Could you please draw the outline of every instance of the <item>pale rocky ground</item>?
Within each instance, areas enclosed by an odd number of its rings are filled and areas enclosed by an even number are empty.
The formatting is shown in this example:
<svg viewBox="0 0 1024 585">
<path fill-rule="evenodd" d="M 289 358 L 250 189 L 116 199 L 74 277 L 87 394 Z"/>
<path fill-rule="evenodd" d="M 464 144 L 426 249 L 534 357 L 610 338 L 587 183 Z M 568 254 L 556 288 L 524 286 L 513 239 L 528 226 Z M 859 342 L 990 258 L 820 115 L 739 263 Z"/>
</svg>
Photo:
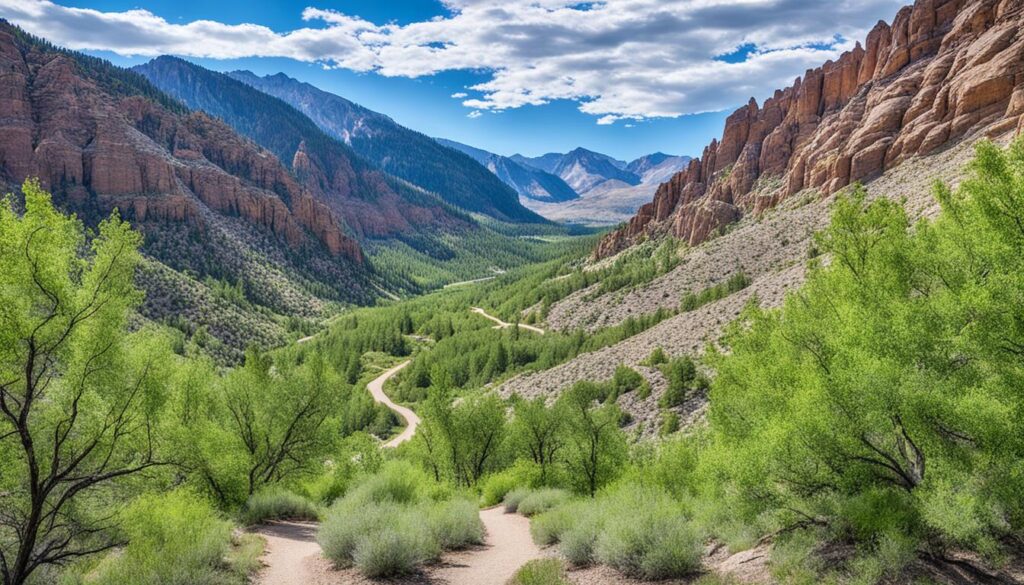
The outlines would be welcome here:
<svg viewBox="0 0 1024 585">
<path fill-rule="evenodd" d="M 656 431 L 660 416 L 657 402 L 667 382 L 656 369 L 638 366 L 658 346 L 672 356 L 700 354 L 755 296 L 762 307 L 777 307 L 789 291 L 802 284 L 813 234 L 827 226 L 832 197 L 821 200 L 814 193 L 800 193 L 760 217 L 747 217 L 725 234 L 683 252 L 683 260 L 676 269 L 635 290 L 622 290 L 594 297 L 595 288 L 581 290 L 552 306 L 547 321 L 548 328 L 566 330 L 581 328 L 591 331 L 620 323 L 630 316 L 649 314 L 660 308 L 675 308 L 687 292 L 698 292 L 723 281 L 740 269 L 754 281 L 748 288 L 691 312 L 680 314 L 615 345 L 582 355 L 549 370 L 515 377 L 500 386 L 501 395 L 555 396 L 580 380 L 604 381 L 611 378 L 617 365 L 624 364 L 638 369 L 652 385 L 652 396 L 642 401 L 632 393 L 620 397 L 619 405 L 633 417 L 632 430 L 647 437 Z M 932 195 L 932 184 L 938 179 L 955 186 L 963 176 L 963 167 L 973 156 L 973 143 L 980 137 L 976 135 L 929 157 L 909 160 L 867 185 L 869 198 L 883 196 L 903 201 L 912 219 L 934 217 L 939 207 Z M 682 427 L 701 418 L 707 400 L 702 395 L 690 399 L 679 411 Z M 1011 138 L 1007 134 L 996 141 L 1005 144 Z"/>
</svg>

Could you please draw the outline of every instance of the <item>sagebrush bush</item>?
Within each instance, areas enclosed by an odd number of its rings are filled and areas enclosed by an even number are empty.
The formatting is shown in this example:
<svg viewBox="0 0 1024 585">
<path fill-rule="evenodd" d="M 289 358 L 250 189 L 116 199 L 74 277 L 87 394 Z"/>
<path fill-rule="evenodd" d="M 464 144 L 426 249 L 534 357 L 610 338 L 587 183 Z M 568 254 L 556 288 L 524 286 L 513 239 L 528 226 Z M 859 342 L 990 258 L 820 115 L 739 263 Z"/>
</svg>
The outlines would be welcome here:
<svg viewBox="0 0 1024 585">
<path fill-rule="evenodd" d="M 562 563 L 556 559 L 537 559 L 524 564 L 509 581 L 506 585 L 570 585 L 570 582 L 566 579 Z"/>
<path fill-rule="evenodd" d="M 531 519 L 530 526 L 531 537 L 538 546 L 545 546 L 558 543 L 564 532 L 574 526 L 577 520 L 577 514 L 582 513 L 583 503 L 576 503 L 561 506 L 535 516 Z"/>
<path fill-rule="evenodd" d="M 431 506 L 426 522 L 441 548 L 445 550 L 454 550 L 477 544 L 482 544 L 484 536 L 484 530 L 479 518 L 478 508 L 469 500 L 457 499 L 449 501 L 435 503 Z"/>
<path fill-rule="evenodd" d="M 242 511 L 241 516 L 242 523 L 246 525 L 253 525 L 272 520 L 309 520 L 314 521 L 320 519 L 320 511 L 317 505 L 311 501 L 301 496 L 285 490 L 275 490 L 258 493 L 250 497 Z"/>
<path fill-rule="evenodd" d="M 517 488 L 506 493 L 503 499 L 504 509 L 506 513 L 516 513 L 523 499 L 532 493 L 532 490 L 525 488 Z"/>
<path fill-rule="evenodd" d="M 665 492 L 623 485 L 608 501 L 594 503 L 603 507 L 603 529 L 595 544 L 595 555 L 598 561 L 610 566 L 631 577 L 653 580 L 684 576 L 698 569 L 702 552 L 700 535 L 682 514 L 678 504 Z"/>
<path fill-rule="evenodd" d="M 434 538 L 425 524 L 416 522 L 409 518 L 403 518 L 394 525 L 382 526 L 378 529 L 363 535 L 359 538 L 352 553 L 352 564 L 364 575 L 371 578 L 401 575 L 413 572 L 419 564 L 437 556 L 440 551 Z"/>
<path fill-rule="evenodd" d="M 436 486 L 427 476 L 417 478 L 422 482 L 414 490 L 402 480 L 401 473 L 411 471 L 414 478 L 423 473 L 419 469 L 392 461 L 380 473 L 367 479 L 332 507 L 321 526 L 317 537 L 325 556 L 341 567 L 355 567 L 367 577 L 384 577 L 405 574 L 415 569 L 419 564 L 438 557 L 442 551 L 458 549 L 483 542 L 484 531 L 477 508 L 471 500 L 453 497 L 452 490 Z"/>
<path fill-rule="evenodd" d="M 564 490 L 553 488 L 546 488 L 530 492 L 520 501 L 517 509 L 518 513 L 528 517 L 547 511 L 567 501 L 570 497 L 569 493 Z"/>
<path fill-rule="evenodd" d="M 596 561 L 595 550 L 597 540 L 601 533 L 604 524 L 602 515 L 591 510 L 590 513 L 586 513 L 581 517 L 577 517 L 575 524 L 563 532 L 560 537 L 560 553 L 573 565 L 579 567 L 591 565 Z"/>
</svg>

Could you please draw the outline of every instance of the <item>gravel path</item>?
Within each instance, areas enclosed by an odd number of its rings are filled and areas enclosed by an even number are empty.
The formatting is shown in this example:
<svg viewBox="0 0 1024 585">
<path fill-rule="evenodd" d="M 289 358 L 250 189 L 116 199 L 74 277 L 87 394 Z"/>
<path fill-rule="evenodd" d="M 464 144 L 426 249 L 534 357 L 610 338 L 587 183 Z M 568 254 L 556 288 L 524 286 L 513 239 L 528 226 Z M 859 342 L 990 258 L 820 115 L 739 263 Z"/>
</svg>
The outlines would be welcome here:
<svg viewBox="0 0 1024 585">
<path fill-rule="evenodd" d="M 312 522 L 274 522 L 260 527 L 257 531 L 267 542 L 262 560 L 265 566 L 258 575 L 255 582 L 260 585 L 324 585 L 335 582 L 328 577 L 329 569 L 328 562 L 322 558 L 320 546 L 316 541 L 317 524 Z"/>
<path fill-rule="evenodd" d="M 384 405 L 401 416 L 406 421 L 406 427 L 398 436 L 382 445 L 387 448 L 393 448 L 412 438 L 421 419 L 411 410 L 395 403 L 384 393 L 383 386 L 386 381 L 411 363 L 410 361 L 406 361 L 385 372 L 380 376 L 370 382 L 367 387 L 375 401 Z"/>
<path fill-rule="evenodd" d="M 431 572 L 431 580 L 450 585 L 504 585 L 518 569 L 527 562 L 544 556 L 543 552 L 533 543 L 529 533 L 529 519 L 517 514 L 505 514 L 502 506 L 481 510 L 480 516 L 487 531 L 484 547 L 455 553 L 444 557 L 444 565 Z"/>
<path fill-rule="evenodd" d="M 471 312 L 481 315 L 497 324 L 496 329 L 504 329 L 512 326 L 512 324 L 504 321 L 499 318 L 489 314 L 484 309 L 477 307 L 473 307 Z M 542 335 L 545 334 L 545 330 L 531 325 L 519 323 L 519 328 L 531 331 Z"/>
</svg>

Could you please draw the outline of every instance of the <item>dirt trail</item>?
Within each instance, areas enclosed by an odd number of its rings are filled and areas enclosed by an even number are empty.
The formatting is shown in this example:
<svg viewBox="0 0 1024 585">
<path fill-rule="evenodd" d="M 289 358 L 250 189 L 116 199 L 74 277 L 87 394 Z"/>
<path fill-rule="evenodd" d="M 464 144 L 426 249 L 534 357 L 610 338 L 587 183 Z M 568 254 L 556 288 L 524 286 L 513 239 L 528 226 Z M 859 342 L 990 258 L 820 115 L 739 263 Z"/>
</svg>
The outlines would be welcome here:
<svg viewBox="0 0 1024 585">
<path fill-rule="evenodd" d="M 497 324 L 496 329 L 504 329 L 512 326 L 512 324 L 504 321 L 499 318 L 489 314 L 482 308 L 476 307 L 472 307 L 471 312 L 481 315 Z M 531 325 L 519 323 L 518 326 L 519 328 L 534 332 L 542 335 L 545 334 L 545 330 Z"/>
<path fill-rule="evenodd" d="M 412 438 L 421 419 L 411 410 L 395 403 L 384 393 L 383 388 L 385 382 L 412 362 L 406 361 L 386 371 L 368 384 L 367 388 L 376 402 L 383 404 L 393 411 L 399 414 L 406 422 L 406 428 L 396 437 L 385 443 L 382 447 L 393 448 Z"/>
<path fill-rule="evenodd" d="M 317 567 L 325 565 L 322 559 L 320 546 L 316 541 L 317 524 L 312 522 L 276 522 L 259 527 L 257 533 L 264 537 L 267 543 L 262 561 L 265 565 L 256 578 L 256 583 L 262 585 L 317 585 L 330 582 L 323 579 L 323 571 Z"/>
<path fill-rule="evenodd" d="M 529 533 L 529 519 L 517 514 L 505 514 L 502 506 L 481 510 L 480 516 L 487 531 L 484 548 L 464 551 L 447 555 L 442 566 L 430 572 L 431 580 L 448 585 L 504 585 L 519 568 L 528 561 L 543 557 L 543 553 L 533 542 Z"/>
</svg>

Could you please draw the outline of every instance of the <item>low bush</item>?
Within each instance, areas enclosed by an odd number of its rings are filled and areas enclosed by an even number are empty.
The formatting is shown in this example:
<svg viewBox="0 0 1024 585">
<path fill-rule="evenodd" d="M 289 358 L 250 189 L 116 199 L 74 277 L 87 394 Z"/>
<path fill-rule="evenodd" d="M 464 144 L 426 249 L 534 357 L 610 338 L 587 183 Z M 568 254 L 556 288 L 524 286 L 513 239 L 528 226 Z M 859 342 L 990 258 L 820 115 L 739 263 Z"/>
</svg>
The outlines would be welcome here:
<svg viewBox="0 0 1024 585">
<path fill-rule="evenodd" d="M 451 490 L 436 485 L 419 469 L 405 463 L 391 462 L 378 474 L 367 479 L 332 507 L 321 526 L 317 537 L 325 556 L 341 567 L 355 567 L 365 576 L 374 578 L 406 574 L 414 570 L 419 564 L 438 557 L 442 551 L 457 549 L 482 542 L 484 533 L 475 504 L 470 500 L 455 498 Z M 403 480 L 407 477 L 418 478 L 420 485 L 411 487 Z"/>
<path fill-rule="evenodd" d="M 506 513 L 516 513 L 522 501 L 533 492 L 531 489 L 525 488 L 517 488 L 506 493 L 503 499 L 504 509 Z"/>
<path fill-rule="evenodd" d="M 578 514 L 583 513 L 584 503 L 573 503 L 558 507 L 533 517 L 530 523 L 530 530 L 533 541 L 540 546 L 546 546 L 558 543 L 566 531 L 576 525 Z"/>
<path fill-rule="evenodd" d="M 531 561 L 522 566 L 508 582 L 507 585 L 570 585 L 570 581 L 566 580 L 564 569 L 561 562 L 556 559 L 541 559 Z"/>
<path fill-rule="evenodd" d="M 595 544 L 595 556 L 598 561 L 610 566 L 631 577 L 652 580 L 680 577 L 692 573 L 699 568 L 702 551 L 700 535 L 681 513 L 677 504 L 664 492 L 638 489 L 632 497 L 615 497 L 605 512 L 603 529 Z M 631 490 L 623 490 L 627 496 Z"/>
<path fill-rule="evenodd" d="M 506 495 L 516 488 L 530 488 L 537 487 L 540 481 L 540 467 L 530 460 L 520 459 L 512 467 L 491 475 L 484 481 L 481 490 L 481 503 L 483 507 L 490 507 L 503 502 Z"/>
<path fill-rule="evenodd" d="M 320 511 L 316 504 L 301 496 L 284 490 L 275 490 L 258 493 L 249 498 L 241 514 L 241 522 L 246 525 L 253 525 L 272 520 L 320 520 Z"/>
<path fill-rule="evenodd" d="M 435 503 L 429 511 L 427 522 L 435 539 L 443 550 L 455 550 L 483 542 L 484 530 L 479 518 L 479 512 L 477 508 L 470 500 L 457 499 L 448 501 Z"/>
<path fill-rule="evenodd" d="M 599 514 L 589 513 L 577 519 L 574 525 L 562 533 L 560 539 L 560 551 L 571 564 L 578 567 L 591 565 L 596 561 L 595 552 L 596 543 L 604 526 L 603 517 Z"/>
<path fill-rule="evenodd" d="M 371 578 L 401 575 L 413 572 L 420 563 L 437 557 L 441 551 L 425 523 L 417 522 L 409 510 L 404 510 L 405 516 L 393 518 L 398 522 L 392 525 L 381 526 L 376 530 L 361 535 L 352 553 L 352 564 L 364 575 Z"/>
<path fill-rule="evenodd" d="M 521 514 L 528 517 L 544 512 L 568 501 L 569 497 L 569 493 L 564 490 L 553 488 L 546 488 L 533 491 L 520 501 L 517 511 Z"/>
<path fill-rule="evenodd" d="M 110 557 L 108 562 L 103 562 L 87 582 L 99 585 L 219 585 L 246 582 L 250 564 L 237 569 L 225 560 L 232 546 L 232 524 L 219 517 L 210 505 L 200 498 L 187 491 L 175 491 L 166 494 L 141 496 L 125 511 L 123 528 L 128 544 L 121 555 Z"/>
</svg>

